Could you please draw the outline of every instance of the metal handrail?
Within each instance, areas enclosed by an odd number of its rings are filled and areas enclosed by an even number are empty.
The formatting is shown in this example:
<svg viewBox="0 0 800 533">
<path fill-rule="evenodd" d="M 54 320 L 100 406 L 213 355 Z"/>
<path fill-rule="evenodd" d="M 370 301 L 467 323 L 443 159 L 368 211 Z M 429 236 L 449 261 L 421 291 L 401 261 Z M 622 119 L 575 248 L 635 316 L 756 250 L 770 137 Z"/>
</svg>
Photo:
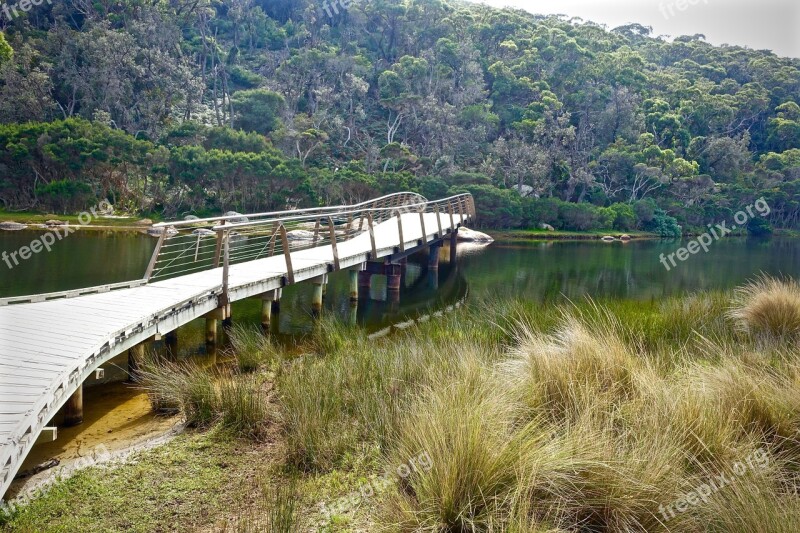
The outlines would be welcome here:
<svg viewBox="0 0 800 533">
<path fill-rule="evenodd" d="M 152 228 L 161 228 L 185 226 L 196 226 L 208 222 L 212 222 L 225 221 L 240 218 L 263 218 L 267 217 L 274 218 L 284 215 L 310 212 L 319 213 L 341 210 L 346 208 L 351 209 L 386 201 L 391 198 L 406 196 L 413 196 L 427 201 L 424 196 L 417 193 L 409 192 L 402 192 L 389 194 L 378 198 L 351 205 L 326 206 L 289 210 L 248 214 L 242 214 L 212 217 L 180 221 L 168 222 L 162 222 L 153 224 Z"/>
</svg>

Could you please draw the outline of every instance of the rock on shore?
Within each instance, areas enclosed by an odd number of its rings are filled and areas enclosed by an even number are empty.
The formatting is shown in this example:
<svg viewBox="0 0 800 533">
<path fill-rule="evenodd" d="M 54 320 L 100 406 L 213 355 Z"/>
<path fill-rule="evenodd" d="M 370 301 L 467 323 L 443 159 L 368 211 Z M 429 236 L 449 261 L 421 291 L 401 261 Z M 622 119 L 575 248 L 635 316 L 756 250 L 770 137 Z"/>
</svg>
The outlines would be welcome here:
<svg viewBox="0 0 800 533">
<path fill-rule="evenodd" d="M 463 227 L 458 230 L 458 241 L 465 242 L 485 243 L 489 243 L 494 242 L 494 239 L 490 236 L 484 233 L 480 232 L 464 227 Z"/>
</svg>

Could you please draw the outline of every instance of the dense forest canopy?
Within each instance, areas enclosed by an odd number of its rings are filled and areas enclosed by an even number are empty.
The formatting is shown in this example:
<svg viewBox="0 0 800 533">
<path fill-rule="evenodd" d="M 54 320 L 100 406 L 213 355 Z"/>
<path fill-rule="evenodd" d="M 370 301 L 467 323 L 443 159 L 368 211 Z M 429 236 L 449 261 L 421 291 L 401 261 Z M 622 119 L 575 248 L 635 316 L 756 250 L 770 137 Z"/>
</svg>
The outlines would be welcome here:
<svg viewBox="0 0 800 533">
<path fill-rule="evenodd" d="M 6 210 L 70 211 L 106 197 L 122 210 L 175 216 L 349 202 L 400 189 L 412 189 L 432 198 L 463 190 L 474 192 L 483 224 L 502 228 L 547 224 L 570 229 L 655 229 L 667 234 L 677 230 L 672 216 L 686 228 L 701 227 L 763 197 L 771 207 L 770 222 L 777 227 L 800 228 L 800 60 L 735 46 L 711 47 L 700 34 L 667 40 L 653 37 L 651 28 L 633 24 L 609 30 L 597 24 L 445 0 L 367 0 L 349 3 L 293 0 L 64 0 L 35 6 L 0 25 L 0 201 Z"/>
</svg>

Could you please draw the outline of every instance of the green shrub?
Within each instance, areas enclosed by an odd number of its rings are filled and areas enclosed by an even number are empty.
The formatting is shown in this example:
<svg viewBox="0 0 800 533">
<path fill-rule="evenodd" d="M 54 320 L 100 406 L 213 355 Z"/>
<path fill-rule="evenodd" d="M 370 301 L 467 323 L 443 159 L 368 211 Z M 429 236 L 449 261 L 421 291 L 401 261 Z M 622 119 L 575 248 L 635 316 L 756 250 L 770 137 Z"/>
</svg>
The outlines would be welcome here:
<svg viewBox="0 0 800 533">
<path fill-rule="evenodd" d="M 633 207 L 629 204 L 617 203 L 610 206 L 609 208 L 613 213 L 614 217 L 613 224 L 612 223 L 614 229 L 623 231 L 627 231 L 635 229 L 637 221 L 636 214 Z"/>
</svg>

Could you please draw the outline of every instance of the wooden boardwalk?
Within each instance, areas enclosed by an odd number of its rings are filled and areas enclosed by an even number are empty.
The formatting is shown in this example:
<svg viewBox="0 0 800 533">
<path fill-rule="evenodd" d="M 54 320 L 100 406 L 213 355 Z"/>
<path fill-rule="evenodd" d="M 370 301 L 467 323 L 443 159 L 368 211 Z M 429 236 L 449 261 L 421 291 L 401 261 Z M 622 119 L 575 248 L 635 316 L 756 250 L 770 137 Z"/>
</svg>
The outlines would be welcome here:
<svg viewBox="0 0 800 533">
<path fill-rule="evenodd" d="M 126 285 L 22 298 L 10 298 L 0 301 L 0 497 L 4 494 L 39 435 L 65 403 L 94 371 L 112 358 L 158 335 L 162 335 L 238 300 L 262 295 L 291 283 L 312 280 L 335 270 L 360 269 L 367 261 L 389 261 L 405 253 L 438 244 L 474 214 L 471 196 L 463 195 L 433 203 L 414 195 L 405 195 L 403 204 L 395 200 L 401 196 L 393 195 L 386 200 L 346 207 L 292 212 L 281 216 L 257 215 L 247 222 L 227 221 L 219 226 L 218 220 L 208 225 L 209 243 L 201 248 L 201 236 L 176 236 L 192 244 L 171 257 L 191 257 L 180 264 L 187 273 L 169 273 L 176 261 L 169 256 L 170 237 L 161 237 L 146 278 Z M 290 243 L 292 225 L 304 224 L 307 233 L 313 233 L 313 242 Z M 203 249 L 217 248 L 211 262 L 202 263 Z M 236 248 L 234 239 L 249 234 L 250 240 Z M 220 237 L 223 244 L 214 246 L 214 234 Z M 200 220 L 190 227 L 204 224 Z"/>
</svg>

